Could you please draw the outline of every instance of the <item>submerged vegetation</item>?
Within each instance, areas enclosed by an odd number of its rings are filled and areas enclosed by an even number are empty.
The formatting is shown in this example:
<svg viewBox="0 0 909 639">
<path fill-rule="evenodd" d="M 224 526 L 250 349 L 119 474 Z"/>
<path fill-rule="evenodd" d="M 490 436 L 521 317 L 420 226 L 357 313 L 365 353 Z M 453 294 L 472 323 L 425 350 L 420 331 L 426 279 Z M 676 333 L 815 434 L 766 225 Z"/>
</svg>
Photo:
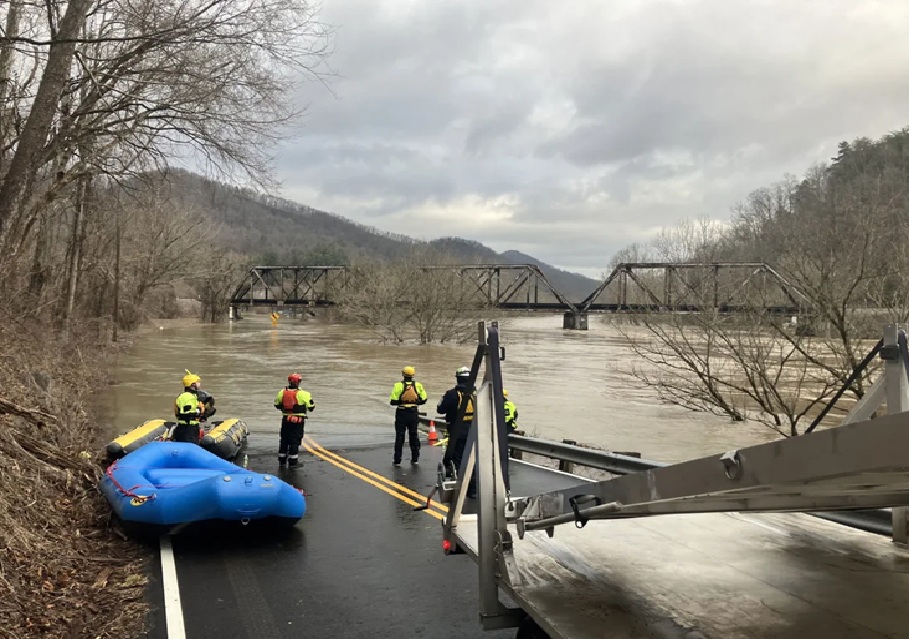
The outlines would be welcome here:
<svg viewBox="0 0 909 639">
<path fill-rule="evenodd" d="M 840 145 L 838 155 L 830 163 L 813 166 L 801 180 L 790 176 L 776 184 L 753 192 L 736 210 L 727 225 L 705 219 L 666 230 L 651 246 L 630 246 L 614 262 L 657 261 L 699 263 L 749 262 L 769 264 L 781 277 L 800 308 L 796 317 L 784 317 L 768 312 L 767 307 L 787 303 L 776 278 L 715 278 L 713 268 L 691 269 L 678 283 L 686 302 L 712 308 L 719 288 L 719 300 L 732 300 L 745 310 L 737 314 L 706 313 L 637 317 L 643 332 L 625 331 L 646 363 L 630 373 L 659 390 L 666 400 L 688 408 L 726 415 L 735 420 L 756 419 L 787 437 L 803 432 L 820 408 L 853 374 L 887 323 L 906 322 L 909 314 L 909 219 L 909 128 L 873 141 L 864 138 Z M 877 368 L 875 364 L 859 374 L 848 393 L 853 400 L 863 397 Z M 831 422 L 843 412 L 830 412 Z M 649 282 L 658 291 L 663 282 Z"/>
</svg>

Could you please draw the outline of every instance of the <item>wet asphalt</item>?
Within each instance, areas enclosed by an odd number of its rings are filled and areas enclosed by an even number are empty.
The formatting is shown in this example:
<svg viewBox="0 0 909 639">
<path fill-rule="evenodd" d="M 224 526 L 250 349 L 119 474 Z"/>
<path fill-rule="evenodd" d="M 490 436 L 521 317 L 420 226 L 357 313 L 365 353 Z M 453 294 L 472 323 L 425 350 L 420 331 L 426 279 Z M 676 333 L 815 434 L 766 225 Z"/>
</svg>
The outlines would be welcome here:
<svg viewBox="0 0 909 639">
<path fill-rule="evenodd" d="M 263 451 L 250 453 L 249 468 L 275 474 L 305 491 L 308 511 L 294 529 L 282 531 L 250 525 L 185 529 L 172 537 L 187 639 L 222 637 L 258 639 L 300 638 L 423 637 L 431 639 L 514 638 L 515 629 L 484 632 L 480 626 L 477 605 L 477 567 L 467 555 L 444 555 L 441 546 L 441 521 L 367 482 L 374 482 L 399 495 L 403 492 L 364 471 L 369 470 L 425 496 L 432 490 L 443 448 L 423 445 L 420 466 L 412 467 L 407 461 L 399 468 L 391 467 L 391 443 L 359 447 L 337 446 L 321 441 L 317 442 L 343 459 L 322 454 L 333 463 L 301 449 L 302 468 L 278 473 L 276 457 Z M 512 462 L 511 469 L 512 495 L 528 495 L 578 484 L 581 480 L 540 468 Z M 167 639 L 160 566 L 156 561 L 148 590 L 153 609 L 146 638 Z M 359 465 L 355 469 L 343 460 Z"/>
</svg>

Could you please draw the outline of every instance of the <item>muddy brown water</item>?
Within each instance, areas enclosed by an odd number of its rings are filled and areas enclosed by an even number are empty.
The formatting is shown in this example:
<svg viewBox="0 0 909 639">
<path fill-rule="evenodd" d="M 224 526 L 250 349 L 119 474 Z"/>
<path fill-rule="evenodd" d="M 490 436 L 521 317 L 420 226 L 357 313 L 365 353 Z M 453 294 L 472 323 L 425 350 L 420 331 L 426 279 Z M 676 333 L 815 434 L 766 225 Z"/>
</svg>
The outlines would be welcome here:
<svg viewBox="0 0 909 639">
<path fill-rule="evenodd" d="M 425 407 L 432 415 L 443 393 L 454 384 L 454 370 L 470 365 L 477 345 L 381 345 L 369 331 L 310 318 L 306 321 L 283 317 L 275 328 L 266 315 L 249 314 L 241 320 L 218 325 L 190 324 L 171 326 L 141 335 L 132 349 L 119 357 L 115 372 L 117 381 L 107 395 L 105 426 L 111 438 L 153 418 L 171 418 L 173 399 L 182 391 L 181 378 L 186 368 L 201 376 L 204 389 L 216 396 L 217 419 L 237 417 L 249 424 L 251 449 L 276 449 L 280 419 L 272 403 L 292 371 L 303 375 L 302 387 L 312 393 L 316 406 L 306 432 L 324 445 L 386 442 L 393 438 L 394 409 L 388 404 L 389 394 L 404 365 L 414 366 L 430 397 Z M 564 331 L 561 314 L 529 315 L 497 318 L 506 355 L 503 365 L 504 384 L 519 411 L 519 425 L 527 434 L 555 440 L 570 439 L 615 450 L 640 452 L 645 458 L 675 462 L 774 439 L 778 435 L 757 424 L 734 423 L 725 418 L 697 413 L 661 402 L 654 389 L 643 387 L 625 374 L 635 359 L 626 342 L 614 328 L 592 316 L 589 331 Z"/>
</svg>

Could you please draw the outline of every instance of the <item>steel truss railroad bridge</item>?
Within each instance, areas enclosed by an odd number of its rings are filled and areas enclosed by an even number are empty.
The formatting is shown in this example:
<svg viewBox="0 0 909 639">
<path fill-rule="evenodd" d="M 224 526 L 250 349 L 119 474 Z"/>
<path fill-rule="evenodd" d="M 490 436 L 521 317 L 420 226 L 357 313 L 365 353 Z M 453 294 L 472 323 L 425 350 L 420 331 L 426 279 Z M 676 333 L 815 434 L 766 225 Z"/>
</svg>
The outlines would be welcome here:
<svg viewBox="0 0 909 639">
<path fill-rule="evenodd" d="M 427 265 L 418 268 L 424 271 L 449 271 L 469 284 L 478 307 L 534 311 L 563 311 L 565 318 L 565 328 L 586 329 L 588 312 L 696 312 L 711 310 L 721 313 L 740 313 L 757 309 L 772 315 L 799 316 L 806 313 L 808 304 L 804 295 L 766 263 L 678 263 L 647 262 L 618 264 L 597 288 L 579 302 L 571 302 L 567 295 L 557 290 L 537 266 L 529 264 Z M 335 305 L 345 289 L 355 281 L 355 272 L 344 266 L 253 266 L 235 290 L 230 301 L 232 317 L 240 307 L 275 306 L 329 307 Z"/>
</svg>

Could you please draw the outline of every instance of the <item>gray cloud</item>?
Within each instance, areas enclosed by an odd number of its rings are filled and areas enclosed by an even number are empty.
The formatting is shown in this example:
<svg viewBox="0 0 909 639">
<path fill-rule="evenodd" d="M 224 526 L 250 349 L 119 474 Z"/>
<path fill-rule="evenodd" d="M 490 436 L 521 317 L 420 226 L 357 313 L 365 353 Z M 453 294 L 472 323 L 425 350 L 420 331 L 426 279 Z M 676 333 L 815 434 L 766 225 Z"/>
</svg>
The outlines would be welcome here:
<svg viewBox="0 0 909 639">
<path fill-rule="evenodd" d="M 583 0 L 558 7 L 545 2 L 418 3 L 401 0 L 325 0 L 322 19 L 339 27 L 333 64 L 340 76 L 332 83 L 337 99 L 313 84 L 299 97 L 311 105 L 305 129 L 282 149 L 277 165 L 288 197 L 397 233 L 406 220 L 409 234 L 427 239 L 457 234 L 500 250 L 517 249 L 554 264 L 590 272 L 602 271 L 613 252 L 632 242 L 646 241 L 663 226 L 704 214 L 727 219 L 730 207 L 752 190 L 832 156 L 838 141 L 864 135 L 875 137 L 909 124 L 909 54 L 901 31 L 909 18 L 909 4 L 902 1 L 802 0 L 796 3 L 773 0 L 749 4 L 709 0 L 676 0 L 606 3 Z"/>
</svg>

